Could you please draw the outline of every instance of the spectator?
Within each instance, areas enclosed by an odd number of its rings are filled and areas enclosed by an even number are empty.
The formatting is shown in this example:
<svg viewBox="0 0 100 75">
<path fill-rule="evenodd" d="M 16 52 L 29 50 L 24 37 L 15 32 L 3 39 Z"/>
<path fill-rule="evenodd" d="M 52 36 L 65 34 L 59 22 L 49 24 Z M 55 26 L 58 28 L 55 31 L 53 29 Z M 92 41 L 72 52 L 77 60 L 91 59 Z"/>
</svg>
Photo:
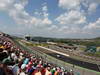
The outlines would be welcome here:
<svg viewBox="0 0 100 75">
<path fill-rule="evenodd" d="M 2 35 L 2 39 L 0 36 L 0 61 L 3 63 L 0 63 L 0 75 L 74 75 L 73 72 L 74 71 L 68 71 L 70 72 L 66 71 L 62 66 L 61 68 L 59 67 L 54 66 L 53 64 L 50 64 L 46 61 L 42 61 L 44 60 L 40 57 L 36 58 L 35 55 L 30 54 L 26 51 L 25 50 L 21 50 L 20 48 L 16 46 L 12 40 L 7 37 L 3 37 Z"/>
</svg>

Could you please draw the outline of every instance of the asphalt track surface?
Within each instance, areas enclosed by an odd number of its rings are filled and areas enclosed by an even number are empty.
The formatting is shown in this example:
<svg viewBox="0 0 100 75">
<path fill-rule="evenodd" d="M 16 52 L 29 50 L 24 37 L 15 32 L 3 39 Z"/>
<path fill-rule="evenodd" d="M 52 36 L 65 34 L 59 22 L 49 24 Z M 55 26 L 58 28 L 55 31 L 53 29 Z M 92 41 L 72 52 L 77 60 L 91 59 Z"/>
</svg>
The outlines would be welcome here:
<svg viewBox="0 0 100 75">
<path fill-rule="evenodd" d="M 41 53 L 42 52 L 47 54 L 58 59 L 68 63 L 72 64 L 85 68 L 92 70 L 94 70 L 100 72 L 99 68 L 98 68 L 97 64 L 90 63 L 82 61 L 81 61 L 74 59 L 71 58 L 57 53 L 55 53 L 51 51 L 49 51 L 45 49 L 37 47 L 32 47 L 32 50 L 36 50 L 36 51 Z M 57 57 L 58 54 L 60 57 Z M 100 66 L 100 65 L 99 64 L 99 66 Z"/>
</svg>

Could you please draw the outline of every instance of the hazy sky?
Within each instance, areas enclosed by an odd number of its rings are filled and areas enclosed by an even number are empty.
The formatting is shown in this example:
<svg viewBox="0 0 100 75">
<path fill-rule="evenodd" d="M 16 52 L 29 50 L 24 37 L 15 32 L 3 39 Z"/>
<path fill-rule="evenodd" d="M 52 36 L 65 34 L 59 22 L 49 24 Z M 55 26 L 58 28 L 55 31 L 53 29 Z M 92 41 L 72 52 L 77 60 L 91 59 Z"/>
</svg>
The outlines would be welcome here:
<svg viewBox="0 0 100 75">
<path fill-rule="evenodd" d="M 75 38 L 90 38 L 100 36 L 100 0 L 0 0 L 0 31 L 2 31 L 11 34 L 16 34 L 20 35 L 24 34 L 25 35 L 29 34 L 35 36 L 39 36 L 54 37 L 58 37 Z"/>
</svg>

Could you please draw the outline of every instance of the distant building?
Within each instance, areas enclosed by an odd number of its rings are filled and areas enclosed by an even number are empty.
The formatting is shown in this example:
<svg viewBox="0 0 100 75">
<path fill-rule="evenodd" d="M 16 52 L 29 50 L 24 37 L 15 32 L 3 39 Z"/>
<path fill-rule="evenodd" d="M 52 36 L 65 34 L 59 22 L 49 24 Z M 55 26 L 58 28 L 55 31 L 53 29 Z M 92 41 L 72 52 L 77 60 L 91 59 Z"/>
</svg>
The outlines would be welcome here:
<svg viewBox="0 0 100 75">
<path fill-rule="evenodd" d="M 97 47 L 97 52 L 100 52 L 100 47 Z"/>
<path fill-rule="evenodd" d="M 51 42 L 47 42 L 47 43 L 52 45 L 56 45 L 58 43 Z"/>
<path fill-rule="evenodd" d="M 88 46 L 86 50 L 85 51 L 85 52 L 89 52 L 94 53 L 98 50 L 97 49 L 95 46 Z"/>
<path fill-rule="evenodd" d="M 31 40 L 31 37 L 26 35 L 25 38 L 28 42 L 29 41 Z"/>
</svg>

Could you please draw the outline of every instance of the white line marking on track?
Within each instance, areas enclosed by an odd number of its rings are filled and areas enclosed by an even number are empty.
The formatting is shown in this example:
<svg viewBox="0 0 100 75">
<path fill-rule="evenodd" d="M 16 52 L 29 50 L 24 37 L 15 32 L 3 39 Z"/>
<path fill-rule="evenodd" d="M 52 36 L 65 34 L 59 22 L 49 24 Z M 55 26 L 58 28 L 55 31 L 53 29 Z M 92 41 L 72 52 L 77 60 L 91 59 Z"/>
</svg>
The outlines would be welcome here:
<svg viewBox="0 0 100 75">
<path fill-rule="evenodd" d="M 69 57 L 70 55 L 63 53 L 57 51 L 47 48 L 41 46 L 37 46 L 39 47 L 47 50 L 50 51 L 63 55 Z"/>
</svg>

